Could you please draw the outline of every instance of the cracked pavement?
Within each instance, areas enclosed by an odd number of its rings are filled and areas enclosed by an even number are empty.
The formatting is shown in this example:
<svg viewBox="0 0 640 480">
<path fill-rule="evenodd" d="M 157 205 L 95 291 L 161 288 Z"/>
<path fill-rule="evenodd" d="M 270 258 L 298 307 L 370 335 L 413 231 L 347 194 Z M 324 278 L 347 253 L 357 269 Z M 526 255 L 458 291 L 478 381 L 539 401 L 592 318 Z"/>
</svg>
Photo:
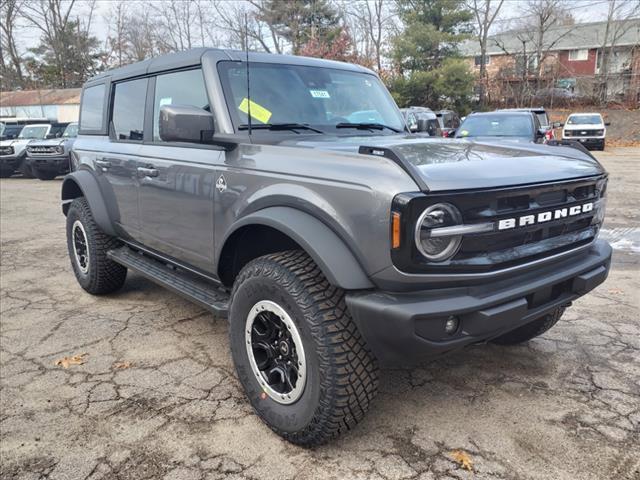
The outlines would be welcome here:
<svg viewBox="0 0 640 480">
<path fill-rule="evenodd" d="M 612 271 L 606 283 L 573 305 L 556 327 L 539 338 L 519 347 L 477 346 L 414 369 L 383 370 L 379 395 L 362 424 L 330 445 L 310 450 L 295 447 L 275 436 L 253 413 L 236 379 L 229 352 L 226 322 L 131 272 L 124 288 L 116 294 L 95 298 L 84 292 L 74 279 L 66 251 L 64 220 L 59 204 L 60 180 L 49 182 L 13 178 L 0 181 L 0 479 L 283 479 L 626 479 L 640 479 L 640 254 L 626 251 L 615 251 Z M 597 154 L 610 173 L 607 228 L 640 227 L 640 149 L 620 148 Z M 454 450 L 464 450 L 473 461 L 473 471 L 467 471 L 451 457 Z M 55 366 L 57 359 L 85 354 L 82 365 Z"/>
</svg>

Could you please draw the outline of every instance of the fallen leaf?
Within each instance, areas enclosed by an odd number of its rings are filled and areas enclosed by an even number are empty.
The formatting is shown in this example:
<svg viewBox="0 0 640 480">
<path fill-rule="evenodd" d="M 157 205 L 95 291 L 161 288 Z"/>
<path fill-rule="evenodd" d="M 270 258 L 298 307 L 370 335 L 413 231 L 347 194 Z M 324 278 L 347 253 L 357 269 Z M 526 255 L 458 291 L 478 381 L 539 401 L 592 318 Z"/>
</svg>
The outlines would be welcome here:
<svg viewBox="0 0 640 480">
<path fill-rule="evenodd" d="M 69 357 L 65 357 L 58 359 L 55 363 L 56 366 L 61 366 L 65 369 L 69 368 L 70 365 L 80 365 L 84 364 L 84 357 L 88 355 L 87 353 L 81 353 L 83 354 L 76 355 Z"/>
<path fill-rule="evenodd" d="M 133 363 L 129 362 L 117 362 L 113 364 L 113 368 L 116 369 L 127 369 L 131 367 Z"/>
<path fill-rule="evenodd" d="M 464 468 L 469 471 L 473 471 L 473 463 L 471 457 L 467 453 L 462 450 L 454 450 L 450 454 L 454 461 L 458 463 Z"/>
</svg>

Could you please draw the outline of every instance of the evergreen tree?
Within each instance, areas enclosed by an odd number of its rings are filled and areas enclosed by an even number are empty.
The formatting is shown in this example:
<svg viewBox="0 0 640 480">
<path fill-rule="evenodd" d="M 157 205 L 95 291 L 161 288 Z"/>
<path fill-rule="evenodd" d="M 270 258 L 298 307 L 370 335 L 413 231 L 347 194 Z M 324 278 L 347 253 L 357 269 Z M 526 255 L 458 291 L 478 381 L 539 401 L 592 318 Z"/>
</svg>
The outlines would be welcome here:
<svg viewBox="0 0 640 480">
<path fill-rule="evenodd" d="M 257 18 L 271 26 L 278 35 L 289 43 L 293 54 L 299 54 L 302 48 L 312 39 L 326 43 L 330 42 L 340 35 L 339 15 L 335 8 L 326 0 L 267 0 L 262 6 Z"/>
</svg>

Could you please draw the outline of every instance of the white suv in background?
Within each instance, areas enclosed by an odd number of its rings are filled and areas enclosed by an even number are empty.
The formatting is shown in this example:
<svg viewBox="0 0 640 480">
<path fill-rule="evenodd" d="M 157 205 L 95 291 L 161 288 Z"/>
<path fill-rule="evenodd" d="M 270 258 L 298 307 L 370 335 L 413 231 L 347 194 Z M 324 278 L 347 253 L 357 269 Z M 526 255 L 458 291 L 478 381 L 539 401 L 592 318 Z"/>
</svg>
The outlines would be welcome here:
<svg viewBox="0 0 640 480">
<path fill-rule="evenodd" d="M 563 128 L 562 135 L 563 139 L 578 141 L 588 148 L 594 148 L 600 150 L 604 150 L 606 133 L 606 126 L 610 125 L 610 122 L 605 123 L 600 113 L 574 113 L 569 115 Z"/>
</svg>

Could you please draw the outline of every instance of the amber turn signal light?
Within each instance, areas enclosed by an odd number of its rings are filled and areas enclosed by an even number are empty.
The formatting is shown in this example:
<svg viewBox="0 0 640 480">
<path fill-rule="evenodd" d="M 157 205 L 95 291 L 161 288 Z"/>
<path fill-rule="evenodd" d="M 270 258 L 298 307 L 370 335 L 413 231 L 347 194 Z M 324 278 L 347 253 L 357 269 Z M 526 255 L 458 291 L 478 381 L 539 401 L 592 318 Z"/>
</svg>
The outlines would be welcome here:
<svg viewBox="0 0 640 480">
<path fill-rule="evenodd" d="M 392 248 L 395 249 L 400 247 L 400 221 L 401 217 L 400 213 L 392 212 Z"/>
</svg>

